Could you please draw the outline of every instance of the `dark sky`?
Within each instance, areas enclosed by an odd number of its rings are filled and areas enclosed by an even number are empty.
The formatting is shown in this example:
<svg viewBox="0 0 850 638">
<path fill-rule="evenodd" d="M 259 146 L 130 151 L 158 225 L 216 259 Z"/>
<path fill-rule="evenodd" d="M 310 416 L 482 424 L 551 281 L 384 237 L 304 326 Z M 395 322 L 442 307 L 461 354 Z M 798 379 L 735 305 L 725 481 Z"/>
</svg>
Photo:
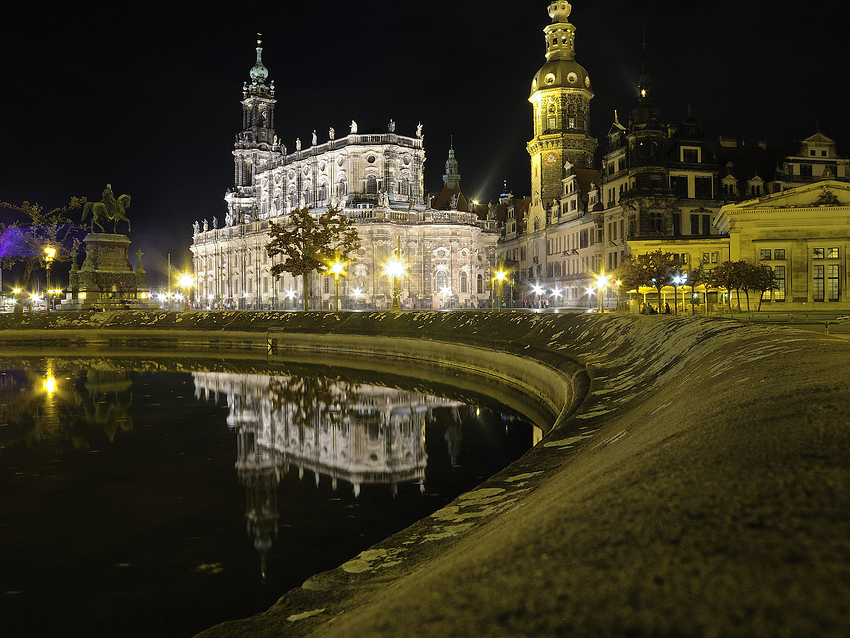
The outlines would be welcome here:
<svg viewBox="0 0 850 638">
<path fill-rule="evenodd" d="M 428 0 L 421 2 L 373 0 L 369 2 L 230 3 L 220 8 L 151 2 L 116 5 L 99 12 L 72 3 L 47 12 L 42 3 L 23 3 L 17 23 L 8 23 L 0 42 L 4 90 L 0 104 L 3 158 L 0 199 L 60 205 L 74 195 L 97 199 L 107 181 L 119 193 L 131 193 L 132 252 L 141 247 L 150 282 L 155 284 L 169 251 L 175 264 L 188 264 L 192 221 L 225 215 L 224 193 L 233 183 L 232 143 L 241 123 L 241 87 L 254 63 L 256 32 L 263 33 L 263 59 L 277 88 L 276 131 L 291 150 L 298 136 L 307 144 L 315 128 L 322 143 L 330 126 L 343 136 L 354 118 L 362 131 L 395 120 L 400 134 L 412 135 L 422 121 L 427 154 L 426 187 L 438 190 L 450 142 L 453 138 L 465 195 L 485 201 L 498 198 L 503 179 L 517 196 L 529 194 L 529 169 L 525 144 L 531 137 L 530 79 L 546 59 L 542 30 L 549 22 L 546 0 L 487 2 Z M 850 144 L 846 97 L 840 97 L 847 79 L 846 2 L 827 0 L 816 3 L 751 0 L 733 3 L 702 0 L 574 1 L 571 21 L 576 26 L 577 60 L 588 69 L 596 94 L 592 104 L 591 132 L 603 142 L 617 108 L 623 122 L 636 102 L 645 31 L 656 102 L 667 121 L 682 121 L 689 102 L 711 141 L 728 134 L 754 144 L 765 137 L 774 146 L 812 135 L 816 122 L 844 151 Z"/>
</svg>

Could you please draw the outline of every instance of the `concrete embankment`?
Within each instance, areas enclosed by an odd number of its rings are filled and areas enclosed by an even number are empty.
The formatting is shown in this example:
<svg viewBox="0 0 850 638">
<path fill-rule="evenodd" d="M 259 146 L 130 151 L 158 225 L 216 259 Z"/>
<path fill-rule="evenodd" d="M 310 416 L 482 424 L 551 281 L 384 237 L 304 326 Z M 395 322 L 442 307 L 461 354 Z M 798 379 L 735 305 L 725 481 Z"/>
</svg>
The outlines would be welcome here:
<svg viewBox="0 0 850 638">
<path fill-rule="evenodd" d="M 542 443 L 509 468 L 450 505 L 332 571 L 315 576 L 262 615 L 209 629 L 203 638 L 247 636 L 850 636 L 850 342 L 772 326 L 749 326 L 726 320 L 620 316 L 437 313 L 286 315 L 248 328 L 234 317 L 232 328 L 305 348 L 346 348 L 353 353 L 370 342 L 405 358 L 432 355 L 450 366 L 481 368 L 482 375 L 498 375 L 500 352 L 507 380 L 525 393 L 536 389 L 557 422 Z M 535 386 L 540 370 L 548 370 L 561 381 Z M 219 332 L 199 319 L 190 331 Z M 13 331 L 2 330 L 0 342 L 9 343 Z"/>
</svg>

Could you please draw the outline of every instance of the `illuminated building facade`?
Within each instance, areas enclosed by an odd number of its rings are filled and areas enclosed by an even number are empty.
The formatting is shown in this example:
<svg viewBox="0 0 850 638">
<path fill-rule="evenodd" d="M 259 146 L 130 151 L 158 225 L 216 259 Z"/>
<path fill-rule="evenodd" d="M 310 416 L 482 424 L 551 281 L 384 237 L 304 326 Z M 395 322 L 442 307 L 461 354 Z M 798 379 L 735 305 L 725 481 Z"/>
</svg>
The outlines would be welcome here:
<svg viewBox="0 0 850 638">
<path fill-rule="evenodd" d="M 199 303 L 212 308 L 303 308 L 303 281 L 286 273 L 275 280 L 268 271 L 273 264 L 265 252 L 270 220 L 285 225 L 292 210 L 310 206 L 318 215 L 333 205 L 356 222 L 362 246 L 338 284 L 341 308 L 388 308 L 392 302 L 392 284 L 381 272 L 400 244 L 408 270 L 402 282 L 401 299 L 410 308 L 464 307 L 474 308 L 489 304 L 489 282 L 498 236 L 497 221 L 479 216 L 460 194 L 457 162 L 451 150 L 444 179 L 449 196 L 438 207 L 436 199 L 427 198 L 424 187 L 425 149 L 421 124 L 412 137 L 399 134 L 392 120 L 386 129 L 361 132 L 353 120 L 347 135 L 338 138 L 332 128 L 321 145 L 314 130 L 310 144 L 297 141 L 293 152 L 287 149 L 276 136 L 274 126 L 275 89 L 261 58 L 262 48 L 257 46 L 257 60 L 243 89 L 243 122 L 234 146 L 235 186 L 226 193 L 227 210 L 221 228 L 216 217 L 194 225 L 192 250 Z M 307 292 L 314 308 L 333 308 L 335 289 L 332 276 L 310 277 L 313 289 Z"/>
<path fill-rule="evenodd" d="M 608 133 L 599 173 L 592 169 L 596 140 L 589 135 L 590 104 L 593 94 L 588 72 L 575 61 L 575 28 L 569 21 L 572 5 L 562 0 L 549 4 L 550 25 L 545 28 L 546 62 L 533 78 L 531 98 L 535 138 L 527 145 L 531 158 L 531 200 L 509 200 L 498 259 L 512 269 L 514 283 L 524 290 L 525 300 L 538 300 L 541 288 L 552 305 L 597 308 L 597 292 L 590 292 L 595 273 L 614 272 L 629 254 L 660 250 L 678 255 L 683 272 L 698 267 L 709 269 L 729 259 L 759 259 L 727 237 L 731 225 L 719 222 L 722 209 L 755 198 L 763 198 L 826 178 L 844 182 L 850 181 L 850 161 L 838 155 L 835 142 L 819 130 L 802 141 L 771 149 L 764 141 L 750 147 L 732 138 L 721 137 L 717 143 L 708 142 L 691 108 L 679 124 L 666 124 L 656 103 L 653 84 L 646 62 L 638 83 L 638 102 L 623 123 L 616 112 Z M 806 237 L 808 222 L 801 220 L 800 237 Z M 812 295 L 799 293 L 797 300 Z"/>
</svg>

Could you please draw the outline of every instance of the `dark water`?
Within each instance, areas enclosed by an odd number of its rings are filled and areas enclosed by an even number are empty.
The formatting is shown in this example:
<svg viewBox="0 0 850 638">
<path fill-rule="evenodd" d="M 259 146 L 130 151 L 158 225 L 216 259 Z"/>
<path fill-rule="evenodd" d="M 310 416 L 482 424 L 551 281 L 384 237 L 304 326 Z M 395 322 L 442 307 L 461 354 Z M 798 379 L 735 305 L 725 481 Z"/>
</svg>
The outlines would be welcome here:
<svg viewBox="0 0 850 638">
<path fill-rule="evenodd" d="M 146 360 L 143 365 L 107 360 L 28 359 L 3 361 L 0 384 L 0 633 L 11 638 L 57 636 L 188 637 L 216 623 L 261 612 L 314 573 L 334 568 L 366 548 L 437 509 L 522 455 L 536 438 L 532 427 L 490 407 L 362 382 L 269 372 L 151 371 L 168 367 Z"/>
</svg>

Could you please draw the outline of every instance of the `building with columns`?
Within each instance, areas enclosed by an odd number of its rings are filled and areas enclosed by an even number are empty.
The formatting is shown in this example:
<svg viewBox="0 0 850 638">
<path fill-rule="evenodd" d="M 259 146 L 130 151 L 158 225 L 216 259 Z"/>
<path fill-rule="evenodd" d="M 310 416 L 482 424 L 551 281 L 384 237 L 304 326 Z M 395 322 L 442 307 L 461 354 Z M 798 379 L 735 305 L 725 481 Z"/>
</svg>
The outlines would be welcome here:
<svg viewBox="0 0 850 638">
<path fill-rule="evenodd" d="M 276 279 L 269 274 L 273 261 L 265 254 L 270 220 L 285 225 L 292 210 L 309 206 L 317 215 L 333 205 L 355 221 L 362 246 L 339 283 L 340 308 L 388 308 L 392 304 L 392 284 L 381 272 L 400 244 L 407 271 L 401 286 L 402 303 L 409 308 L 482 307 L 490 303 L 490 280 L 498 237 L 497 220 L 478 215 L 460 194 L 460 176 L 454 150 L 450 151 L 444 181 L 450 194 L 439 208 L 424 190 L 425 147 L 421 123 L 413 135 L 402 135 L 391 120 L 386 129 L 361 131 L 353 120 L 347 134 L 339 137 L 332 128 L 321 143 L 315 130 L 308 144 L 296 139 L 294 151 L 286 148 L 275 133 L 275 87 L 262 60 L 262 49 L 258 41 L 256 62 L 242 91 L 242 130 L 237 134 L 233 150 L 235 185 L 225 195 L 227 209 L 221 226 L 217 217 L 194 224 L 192 251 L 199 306 L 213 308 L 282 309 L 303 307 L 303 294 L 309 295 L 312 308 L 332 308 L 336 291 L 332 276 L 310 277 L 311 290 L 304 292 L 302 280 L 286 273 Z"/>
</svg>

